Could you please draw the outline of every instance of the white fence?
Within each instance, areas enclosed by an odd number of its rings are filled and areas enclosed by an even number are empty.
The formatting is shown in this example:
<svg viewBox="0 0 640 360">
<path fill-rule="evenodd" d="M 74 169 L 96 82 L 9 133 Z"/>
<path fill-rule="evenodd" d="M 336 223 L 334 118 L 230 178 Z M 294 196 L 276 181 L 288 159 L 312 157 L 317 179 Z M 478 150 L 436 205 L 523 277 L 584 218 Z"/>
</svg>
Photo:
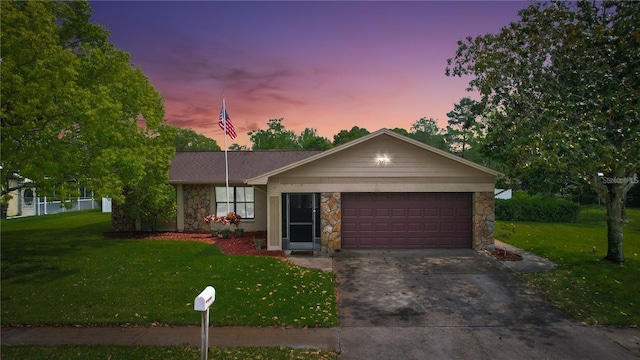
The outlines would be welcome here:
<svg viewBox="0 0 640 360">
<path fill-rule="evenodd" d="M 38 198 L 36 211 L 36 215 L 46 215 L 55 214 L 63 212 L 78 211 L 84 210 L 97 209 L 101 208 L 100 203 L 92 199 L 79 199 L 72 201 L 66 201 L 63 203 L 60 201 L 47 201 L 46 197 L 42 198 Z"/>
<path fill-rule="evenodd" d="M 19 187 L 15 180 L 12 184 L 18 188 L 9 193 L 10 196 L 6 204 L 2 205 L 2 218 L 8 218 L 46 215 L 64 212 L 97 209 L 102 209 L 103 212 L 111 212 L 111 199 L 104 198 L 96 200 L 92 199 L 94 194 L 90 191 L 84 188 L 79 188 L 79 196 L 62 200 L 60 198 L 40 196 L 36 195 L 36 189 L 27 187 Z"/>
</svg>

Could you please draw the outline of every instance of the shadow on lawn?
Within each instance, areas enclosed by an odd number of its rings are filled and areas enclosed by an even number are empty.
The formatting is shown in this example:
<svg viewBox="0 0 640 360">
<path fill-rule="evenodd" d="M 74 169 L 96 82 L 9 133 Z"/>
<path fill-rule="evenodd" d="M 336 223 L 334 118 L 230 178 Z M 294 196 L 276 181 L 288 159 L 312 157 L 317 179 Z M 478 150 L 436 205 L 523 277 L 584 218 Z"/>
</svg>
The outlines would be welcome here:
<svg viewBox="0 0 640 360">
<path fill-rule="evenodd" d="M 62 270 L 57 266 L 48 264 L 43 261 L 24 264 L 16 264 L 5 269 L 3 263 L 2 277 L 2 281 L 5 282 L 9 281 L 16 284 L 43 284 L 68 276 L 74 275 L 80 273 L 78 269 L 72 270 Z"/>
<path fill-rule="evenodd" d="M 95 223 L 71 229 L 26 229 L 2 231 L 2 251 L 1 255 L 2 267 L 1 280 L 16 283 L 44 283 L 78 273 L 80 270 L 68 269 L 61 269 L 55 259 L 76 256 L 86 249 L 99 249 L 117 245 L 119 242 L 112 239 L 105 239 L 97 229 Z"/>
</svg>

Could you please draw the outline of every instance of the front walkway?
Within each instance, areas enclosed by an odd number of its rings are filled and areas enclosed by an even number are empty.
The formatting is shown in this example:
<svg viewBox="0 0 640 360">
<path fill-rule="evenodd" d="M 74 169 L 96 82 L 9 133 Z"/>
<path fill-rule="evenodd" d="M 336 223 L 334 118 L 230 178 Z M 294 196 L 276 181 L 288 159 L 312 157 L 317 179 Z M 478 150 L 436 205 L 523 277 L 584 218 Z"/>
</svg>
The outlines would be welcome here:
<svg viewBox="0 0 640 360">
<path fill-rule="evenodd" d="M 172 346 L 187 345 L 197 347 L 201 346 L 201 327 L 191 327 L 38 327 L 3 327 L 1 334 L 3 344 L 25 344 L 48 345 L 73 344 L 100 345 L 109 345 Z M 278 346 L 296 348 L 313 348 L 337 352 L 339 348 L 337 328 L 309 328 L 241 327 L 209 327 L 209 347 L 265 347 Z"/>
</svg>

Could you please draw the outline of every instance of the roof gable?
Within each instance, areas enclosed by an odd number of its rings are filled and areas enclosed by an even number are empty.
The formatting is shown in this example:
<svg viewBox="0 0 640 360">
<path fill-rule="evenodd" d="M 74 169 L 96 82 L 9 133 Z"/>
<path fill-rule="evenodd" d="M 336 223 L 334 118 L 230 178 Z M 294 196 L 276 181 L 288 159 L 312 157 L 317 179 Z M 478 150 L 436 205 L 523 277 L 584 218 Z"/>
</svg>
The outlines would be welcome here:
<svg viewBox="0 0 640 360">
<path fill-rule="evenodd" d="M 498 176 L 499 172 L 493 170 L 447 152 L 433 147 L 383 128 L 375 132 L 342 145 L 309 157 L 247 180 L 247 183 L 256 185 L 267 183 L 269 177 L 275 176 L 285 173 L 290 173 L 297 169 L 307 174 L 310 168 L 304 165 L 313 163 L 321 165 L 326 160 L 335 156 L 341 156 L 347 163 L 354 153 L 361 149 L 370 152 L 366 155 L 372 159 L 360 159 L 360 161 L 375 161 L 376 157 L 389 156 L 392 162 L 394 154 L 384 154 L 383 151 L 374 155 L 373 148 L 366 145 L 387 140 L 394 140 L 397 149 L 399 144 L 402 148 L 410 150 L 416 156 L 424 155 L 420 164 L 414 164 L 418 166 L 424 166 L 427 162 L 431 167 L 425 169 L 428 171 L 438 167 L 442 169 L 446 167 L 459 174 L 471 172 L 485 176 L 493 177 Z M 403 176 L 395 170 L 384 172 L 371 165 L 369 168 L 361 168 L 357 171 L 363 176 Z M 358 166 L 355 162 L 351 165 L 347 164 L 342 168 Z M 336 168 L 332 168 L 331 174 L 337 177 Z M 404 170 L 414 165 L 405 163 Z M 432 165 L 438 162 L 437 167 Z"/>
</svg>

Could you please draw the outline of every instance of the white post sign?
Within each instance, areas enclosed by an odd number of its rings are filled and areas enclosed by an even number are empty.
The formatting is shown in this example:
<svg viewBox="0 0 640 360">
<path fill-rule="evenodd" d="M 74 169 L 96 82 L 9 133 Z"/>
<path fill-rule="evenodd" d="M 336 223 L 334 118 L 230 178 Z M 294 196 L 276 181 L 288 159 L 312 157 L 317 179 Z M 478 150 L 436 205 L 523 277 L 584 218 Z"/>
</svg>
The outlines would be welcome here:
<svg viewBox="0 0 640 360">
<path fill-rule="evenodd" d="M 211 304 L 215 301 L 215 290 L 212 286 L 208 286 L 194 299 L 194 310 L 201 311 L 202 315 L 201 343 L 201 360 L 207 360 L 208 354 L 209 323 L 209 308 Z"/>
</svg>

